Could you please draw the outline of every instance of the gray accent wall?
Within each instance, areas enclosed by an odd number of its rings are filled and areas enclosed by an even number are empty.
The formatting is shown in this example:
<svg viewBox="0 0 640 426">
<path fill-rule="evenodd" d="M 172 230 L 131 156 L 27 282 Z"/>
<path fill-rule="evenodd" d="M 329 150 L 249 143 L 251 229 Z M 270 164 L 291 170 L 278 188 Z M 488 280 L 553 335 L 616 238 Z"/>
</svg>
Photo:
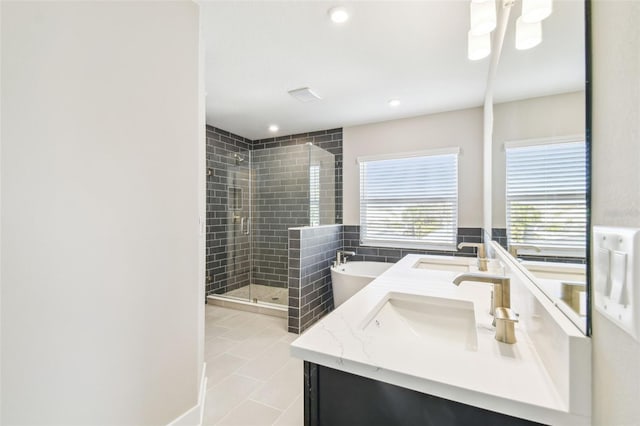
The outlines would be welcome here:
<svg viewBox="0 0 640 426">
<path fill-rule="evenodd" d="M 254 188 L 254 199 L 252 232 L 253 246 L 253 283 L 278 287 L 287 287 L 288 241 L 288 228 L 309 226 L 309 145 L 291 145 L 266 149 L 253 150 Z"/>
<path fill-rule="evenodd" d="M 342 129 L 334 129 L 253 141 L 212 126 L 207 126 L 207 167 L 212 172 L 207 178 L 206 294 L 221 293 L 253 283 L 286 288 L 288 277 L 288 228 L 309 225 L 309 162 L 321 165 L 320 182 L 320 224 L 342 221 Z M 232 187 L 241 191 L 242 208 L 234 210 L 230 204 Z M 242 217 L 249 217 L 250 210 L 252 218 L 250 235 L 244 235 L 240 229 Z M 246 160 L 237 164 L 234 154 L 240 155 Z M 249 153 L 253 172 L 249 167 Z M 250 176 L 252 184 L 249 188 Z"/>
<path fill-rule="evenodd" d="M 323 149 L 334 155 L 335 167 L 335 177 L 334 181 L 335 189 L 335 224 L 341 224 L 343 220 L 343 137 L 343 131 L 341 127 L 336 129 L 322 130 L 313 132 L 263 139 L 253 141 L 253 149 L 256 150 L 268 148 L 305 144 L 311 142 L 313 145 Z"/>
<path fill-rule="evenodd" d="M 289 307 L 288 330 L 293 333 L 301 333 L 334 308 L 331 282 L 330 266 L 336 255 L 336 251 L 342 249 L 342 225 L 330 225 L 326 226 L 301 228 L 289 230 Z"/>
</svg>

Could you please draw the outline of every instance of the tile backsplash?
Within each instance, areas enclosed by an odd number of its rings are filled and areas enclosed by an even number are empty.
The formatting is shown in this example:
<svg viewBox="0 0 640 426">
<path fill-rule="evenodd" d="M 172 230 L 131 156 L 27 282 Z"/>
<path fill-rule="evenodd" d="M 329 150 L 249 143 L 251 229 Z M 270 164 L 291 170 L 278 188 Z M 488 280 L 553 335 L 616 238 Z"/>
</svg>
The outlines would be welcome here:
<svg viewBox="0 0 640 426">
<path fill-rule="evenodd" d="M 476 256 L 474 248 L 464 248 L 455 252 L 434 250 L 411 249 L 383 247 L 361 246 L 360 241 L 360 225 L 345 225 L 343 228 L 343 244 L 344 250 L 356 252 L 356 256 L 349 258 L 353 261 L 366 261 L 389 262 L 395 263 L 408 254 L 423 254 L 472 257 Z M 457 244 L 464 242 L 471 242 L 478 243 L 483 242 L 483 234 L 481 228 L 458 228 Z"/>
</svg>

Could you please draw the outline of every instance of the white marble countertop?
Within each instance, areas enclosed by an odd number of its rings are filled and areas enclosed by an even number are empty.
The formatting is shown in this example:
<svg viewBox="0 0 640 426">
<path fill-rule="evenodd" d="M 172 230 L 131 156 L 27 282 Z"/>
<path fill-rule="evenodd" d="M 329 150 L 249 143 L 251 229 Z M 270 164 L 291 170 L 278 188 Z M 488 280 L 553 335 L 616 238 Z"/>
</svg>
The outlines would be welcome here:
<svg viewBox="0 0 640 426">
<path fill-rule="evenodd" d="M 516 325 L 517 343 L 512 345 L 498 342 L 494 337 L 494 330 L 489 310 L 491 286 L 483 283 L 465 282 L 458 287 L 451 283 L 457 273 L 411 268 L 419 259 L 434 256 L 408 255 L 337 309 L 322 319 L 292 343 L 290 352 L 296 357 L 331 368 L 378 380 L 421 392 L 485 409 L 548 424 L 584 424 L 582 418 L 572 416 L 561 400 L 528 335 Z M 395 292 L 473 301 L 477 327 L 477 347 L 472 350 L 445 344 L 435 345 L 419 339 L 410 340 L 394 335 L 373 335 L 365 330 L 364 324 L 369 313 L 383 301 L 389 292 Z"/>
</svg>

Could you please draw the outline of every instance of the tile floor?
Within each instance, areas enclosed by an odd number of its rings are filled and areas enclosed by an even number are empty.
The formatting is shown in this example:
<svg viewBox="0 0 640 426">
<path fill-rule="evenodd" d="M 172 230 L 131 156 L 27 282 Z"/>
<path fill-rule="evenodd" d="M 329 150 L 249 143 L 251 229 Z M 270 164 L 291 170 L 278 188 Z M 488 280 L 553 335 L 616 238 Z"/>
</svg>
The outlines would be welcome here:
<svg viewBox="0 0 640 426">
<path fill-rule="evenodd" d="M 203 425 L 266 426 L 303 426 L 303 361 L 289 356 L 289 344 L 297 335 L 286 332 L 286 319 L 230 309 L 208 304 L 206 308 L 205 343 L 205 358 L 207 365 L 208 387 Z"/>
</svg>

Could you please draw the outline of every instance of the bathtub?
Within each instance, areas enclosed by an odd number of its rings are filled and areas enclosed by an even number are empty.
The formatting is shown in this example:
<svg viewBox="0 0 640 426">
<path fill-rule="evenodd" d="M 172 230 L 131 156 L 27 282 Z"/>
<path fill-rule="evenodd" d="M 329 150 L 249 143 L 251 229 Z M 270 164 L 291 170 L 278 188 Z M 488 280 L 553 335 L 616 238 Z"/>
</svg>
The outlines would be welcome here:
<svg viewBox="0 0 640 426">
<path fill-rule="evenodd" d="M 331 267 L 332 288 L 335 308 L 340 305 L 392 266 L 394 263 L 357 261 L 353 261 L 337 266 Z"/>
</svg>

